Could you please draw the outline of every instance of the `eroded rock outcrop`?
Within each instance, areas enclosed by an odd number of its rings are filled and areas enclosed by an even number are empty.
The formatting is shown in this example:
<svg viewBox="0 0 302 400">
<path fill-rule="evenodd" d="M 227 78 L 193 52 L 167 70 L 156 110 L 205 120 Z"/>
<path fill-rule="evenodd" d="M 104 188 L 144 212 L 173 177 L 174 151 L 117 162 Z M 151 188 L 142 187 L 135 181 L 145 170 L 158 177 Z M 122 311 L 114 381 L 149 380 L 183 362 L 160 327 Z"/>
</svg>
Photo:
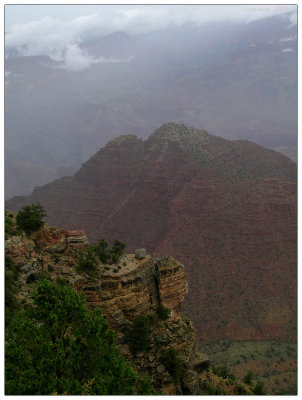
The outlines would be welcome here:
<svg viewBox="0 0 302 400">
<path fill-rule="evenodd" d="M 177 312 L 181 312 L 181 307 L 184 300 L 185 296 L 188 292 L 188 286 L 184 270 L 184 266 L 177 261 L 170 257 L 163 257 L 158 259 L 156 263 L 156 274 L 158 282 L 158 291 L 160 300 L 162 305 L 168 308 L 172 311 Z"/>
<path fill-rule="evenodd" d="M 85 293 L 86 303 L 89 308 L 99 307 L 112 328 L 116 331 L 116 343 L 125 359 L 128 360 L 141 377 L 150 376 L 156 394 L 174 395 L 179 394 L 202 394 L 203 373 L 211 368 L 207 355 L 200 353 L 197 347 L 195 333 L 192 321 L 181 313 L 182 304 L 188 289 L 184 266 L 171 257 L 164 257 L 154 260 L 150 255 L 138 260 L 134 254 L 123 254 L 116 264 L 110 265 L 99 262 L 94 272 L 90 274 L 84 271 L 79 271 L 78 266 L 79 255 L 86 245 L 87 239 L 83 231 L 70 232 L 45 225 L 40 231 L 28 237 L 24 235 L 6 237 L 6 252 L 20 268 L 20 287 L 19 300 L 23 303 L 31 301 L 31 293 L 42 273 L 47 272 L 52 279 L 64 278 L 69 285 L 80 293 Z M 141 315 L 153 318 L 148 336 L 149 346 L 142 351 L 133 353 L 127 334 L 134 318 Z M 182 369 L 181 377 L 176 379 L 164 360 L 162 355 L 172 352 L 178 359 Z M 160 318 L 158 312 L 160 306 L 170 310 L 170 315 L 165 318 Z"/>
<path fill-rule="evenodd" d="M 137 260 L 133 254 L 129 254 L 121 257 L 119 263 L 113 267 L 101 267 L 97 276 L 76 281 L 73 286 L 80 292 L 84 291 L 85 293 L 88 305 L 95 307 L 100 307 L 113 328 L 119 329 L 133 319 L 135 315 L 149 312 L 157 307 L 159 300 L 156 286 L 154 262 L 149 255 L 142 260 Z"/>
</svg>

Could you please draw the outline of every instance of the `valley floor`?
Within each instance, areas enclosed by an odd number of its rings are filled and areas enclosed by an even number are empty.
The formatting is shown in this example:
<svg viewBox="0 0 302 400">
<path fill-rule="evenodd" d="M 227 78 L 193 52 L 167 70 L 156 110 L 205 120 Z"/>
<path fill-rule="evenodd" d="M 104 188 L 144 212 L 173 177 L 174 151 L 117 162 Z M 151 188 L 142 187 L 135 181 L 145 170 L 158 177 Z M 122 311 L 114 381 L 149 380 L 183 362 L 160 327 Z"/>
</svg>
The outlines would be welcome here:
<svg viewBox="0 0 302 400">
<path fill-rule="evenodd" d="M 203 350 L 207 353 L 213 366 L 227 365 L 233 371 L 235 375 L 242 379 L 251 370 L 254 374 L 254 381 L 263 381 L 265 389 L 268 394 L 279 395 L 293 395 L 297 394 L 297 343 L 285 342 L 269 340 L 270 341 L 221 341 L 203 346 Z"/>
</svg>

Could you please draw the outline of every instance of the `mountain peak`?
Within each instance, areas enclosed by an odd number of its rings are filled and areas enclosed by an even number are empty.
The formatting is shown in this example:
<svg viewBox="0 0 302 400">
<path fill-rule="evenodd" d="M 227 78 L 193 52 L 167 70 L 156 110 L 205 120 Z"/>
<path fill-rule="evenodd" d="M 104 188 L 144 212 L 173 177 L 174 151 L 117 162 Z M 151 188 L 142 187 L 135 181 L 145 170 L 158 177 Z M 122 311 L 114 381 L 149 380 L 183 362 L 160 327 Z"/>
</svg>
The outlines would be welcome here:
<svg viewBox="0 0 302 400">
<path fill-rule="evenodd" d="M 167 122 L 162 125 L 157 129 L 150 135 L 149 140 L 168 139 L 173 140 L 177 140 L 182 142 L 192 138 L 192 136 L 198 138 L 204 138 L 210 136 L 207 131 L 198 129 L 191 127 L 187 127 L 181 123 L 171 122 Z"/>
<path fill-rule="evenodd" d="M 15 212 L 25 205 L 40 203 L 45 207 L 50 225 L 65 226 L 67 230 L 84 229 L 89 240 L 97 242 L 101 236 L 111 243 L 117 237 L 128 244 L 128 250 L 132 252 L 138 248 L 147 248 L 153 256 L 171 255 L 187 266 L 190 289 L 186 302 L 186 308 L 194 321 L 200 340 L 219 340 L 223 338 L 249 340 L 272 338 L 291 341 L 295 340 L 296 281 L 296 166 L 292 161 L 278 153 L 248 142 L 226 140 L 197 129 L 170 122 L 159 127 L 146 142 L 133 135 L 124 135 L 112 141 L 84 164 L 75 176 L 57 180 L 34 191 L 31 196 L 15 198 L 7 201 L 7 207 Z M 238 312 L 238 305 L 244 291 L 247 301 Z M 278 310 L 278 319 L 271 311 Z M 216 303 L 212 298 L 220 298 Z"/>
</svg>

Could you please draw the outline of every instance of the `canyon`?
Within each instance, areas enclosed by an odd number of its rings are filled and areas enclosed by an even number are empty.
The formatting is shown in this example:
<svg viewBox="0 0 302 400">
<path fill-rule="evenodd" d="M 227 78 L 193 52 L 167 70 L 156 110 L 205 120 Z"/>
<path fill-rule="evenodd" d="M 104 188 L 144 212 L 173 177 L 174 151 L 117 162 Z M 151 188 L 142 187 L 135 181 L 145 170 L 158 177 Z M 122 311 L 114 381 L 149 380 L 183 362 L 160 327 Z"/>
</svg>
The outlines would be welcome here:
<svg viewBox="0 0 302 400">
<path fill-rule="evenodd" d="M 201 352 L 197 344 L 193 325 L 189 318 L 182 313 L 182 304 L 188 288 L 184 266 L 171 257 L 163 257 L 155 260 L 149 255 L 139 259 L 133 254 L 123 254 L 116 264 L 110 265 L 98 262 L 96 269 L 92 274 L 78 269 L 79 258 L 88 246 L 86 234 L 82 231 L 70 231 L 45 225 L 39 231 L 28 236 L 24 234 L 6 234 L 5 254 L 19 269 L 18 287 L 19 285 L 18 302 L 24 306 L 31 301 L 31 296 L 37 284 L 43 277 L 55 281 L 58 277 L 80 294 L 84 294 L 87 308 L 99 308 L 115 332 L 115 342 L 120 352 L 127 361 L 129 361 L 139 376 L 150 378 L 156 394 L 174 395 L 179 394 L 205 394 L 209 389 L 226 394 L 239 394 L 240 389 L 252 394 L 252 388 L 237 379 L 223 378 L 213 373 L 208 356 Z M 149 331 L 149 347 L 143 351 L 133 353 L 127 334 L 132 321 L 139 316 L 154 318 Z M 163 359 L 163 354 L 173 351 L 182 366 L 181 380 L 177 380 Z M 169 312 L 164 318 L 156 317 L 159 305 Z M 71 241 L 70 237 L 78 239 Z"/>
<path fill-rule="evenodd" d="M 185 265 L 190 290 L 184 304 L 184 309 L 191 317 L 196 327 L 198 343 L 204 344 L 222 339 L 237 340 L 266 340 L 271 338 L 292 341 L 296 341 L 296 274 L 297 197 L 296 190 L 296 165 L 285 156 L 247 141 L 231 141 L 214 136 L 203 130 L 199 130 L 174 123 L 168 123 L 161 126 L 145 141 L 133 135 L 127 135 L 114 139 L 87 161 L 73 177 L 64 177 L 44 186 L 36 188 L 30 196 L 15 197 L 7 201 L 7 207 L 15 211 L 27 204 L 40 202 L 46 208 L 49 224 L 70 229 L 84 228 L 90 241 L 95 242 L 102 237 L 109 241 L 118 238 L 127 244 L 127 251 L 132 252 L 137 248 L 145 248 L 153 257 L 172 256 Z"/>
</svg>

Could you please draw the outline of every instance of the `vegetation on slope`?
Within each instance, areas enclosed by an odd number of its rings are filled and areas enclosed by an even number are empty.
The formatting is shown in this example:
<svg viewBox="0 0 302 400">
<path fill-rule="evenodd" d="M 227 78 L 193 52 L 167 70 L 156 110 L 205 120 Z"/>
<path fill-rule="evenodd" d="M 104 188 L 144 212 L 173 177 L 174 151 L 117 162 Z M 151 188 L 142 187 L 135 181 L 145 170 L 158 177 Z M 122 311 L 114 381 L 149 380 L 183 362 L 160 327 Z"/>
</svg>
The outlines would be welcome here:
<svg viewBox="0 0 302 400">
<path fill-rule="evenodd" d="M 33 292 L 29 297 L 23 298 L 22 303 L 18 303 L 19 284 L 23 279 L 19 282 L 19 268 L 10 257 L 6 258 L 6 394 L 153 394 L 150 379 L 140 379 L 129 363 L 126 363 L 115 346 L 113 333 L 99 311 L 89 312 L 84 304 L 84 297 L 80 297 L 66 285 L 66 281 L 59 280 L 54 284 L 46 272 L 46 264 L 54 279 L 56 264 L 61 262 L 63 258 L 62 254 L 44 252 L 38 239 L 44 240 L 47 235 L 53 232 L 60 237 L 58 228 L 46 227 L 27 238 L 25 235 L 8 239 L 19 240 L 20 249 L 33 244 L 37 253 L 37 261 L 41 268 L 39 272 L 31 273 L 25 276 L 28 293 Z M 128 342 L 133 354 L 143 352 L 148 353 L 150 332 L 159 321 L 165 321 L 170 318 L 170 311 L 160 304 L 154 314 L 137 315 L 129 327 Z M 263 393 L 262 382 L 252 381 L 251 376 L 245 375 L 245 385 L 233 375 L 227 367 L 214 368 L 211 376 L 221 377 L 223 381 L 204 382 L 201 388 L 203 394 L 226 394 L 232 391 L 237 394 Z M 176 387 L 186 379 L 184 366 L 174 348 L 167 348 L 162 353 L 161 362 L 172 377 Z M 74 256 L 73 268 L 82 254 L 79 249 L 68 250 L 65 262 L 69 264 Z M 125 245 L 116 240 L 112 248 L 116 254 L 122 253 Z M 86 251 L 90 251 L 96 257 L 98 245 L 88 245 Z M 16 228 L 16 217 L 11 213 L 7 212 L 13 223 L 11 227 L 14 233 Z M 53 264 L 47 264 L 53 258 Z M 128 359 L 133 366 L 133 361 Z"/>
<path fill-rule="evenodd" d="M 19 289 L 18 286 L 18 281 L 19 269 L 13 261 L 9 256 L 5 255 L 5 325 L 7 326 L 11 321 L 14 315 L 19 307 L 17 299 L 17 294 Z"/>
<path fill-rule="evenodd" d="M 255 384 L 259 381 L 263 382 L 265 390 L 270 394 L 291 394 L 293 395 L 297 393 L 297 345 L 291 342 L 287 342 L 267 340 L 268 341 L 221 341 L 202 346 L 211 359 L 212 365 L 217 366 L 224 365 L 247 383 L 252 380 Z"/>
<path fill-rule="evenodd" d="M 44 220 L 47 215 L 42 205 L 38 203 L 39 204 L 35 204 L 24 206 L 17 214 L 16 219 L 18 227 L 22 230 L 27 234 L 29 234 L 40 229 L 44 224 Z"/>
<path fill-rule="evenodd" d="M 96 395 L 133 394 L 152 394 L 151 388 L 147 381 L 139 382 L 136 374 L 129 364 L 124 361 L 115 347 L 113 331 L 109 329 L 107 321 L 102 317 L 99 308 L 89 312 L 84 303 L 84 296 L 80 297 L 61 280 L 54 283 L 47 279 L 43 279 L 39 283 L 33 295 L 33 305 L 29 305 L 14 316 L 7 329 L 6 362 L 6 395 L 32 395 L 67 394 L 71 395 L 90 394 Z"/>
</svg>

